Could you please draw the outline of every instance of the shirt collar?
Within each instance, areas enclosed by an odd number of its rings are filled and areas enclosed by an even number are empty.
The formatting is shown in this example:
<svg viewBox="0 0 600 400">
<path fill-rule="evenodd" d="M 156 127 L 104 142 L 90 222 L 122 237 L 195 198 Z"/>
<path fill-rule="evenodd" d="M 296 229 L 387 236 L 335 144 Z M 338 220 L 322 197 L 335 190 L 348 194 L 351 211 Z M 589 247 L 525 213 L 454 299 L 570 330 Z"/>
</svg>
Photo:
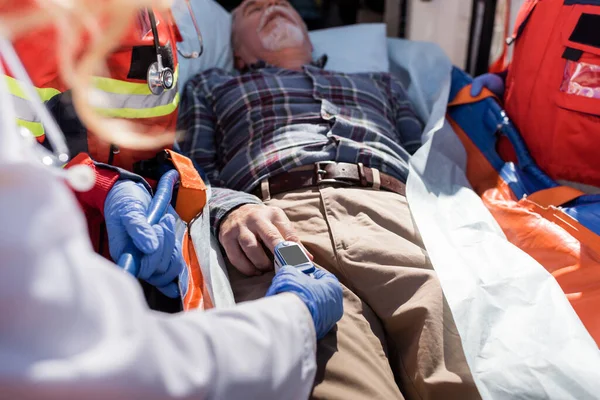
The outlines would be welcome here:
<svg viewBox="0 0 600 400">
<path fill-rule="evenodd" d="M 320 69 L 324 69 L 327 63 L 328 59 L 328 58 L 327 54 L 324 54 L 317 59 L 312 61 L 310 65 Z"/>
<path fill-rule="evenodd" d="M 241 71 L 241 73 L 255 72 L 261 69 L 268 68 L 278 68 L 260 59 L 258 62 L 251 64 Z M 316 59 L 312 61 L 309 65 L 323 70 L 328 60 L 327 54 L 323 54 L 323 55 Z"/>
</svg>

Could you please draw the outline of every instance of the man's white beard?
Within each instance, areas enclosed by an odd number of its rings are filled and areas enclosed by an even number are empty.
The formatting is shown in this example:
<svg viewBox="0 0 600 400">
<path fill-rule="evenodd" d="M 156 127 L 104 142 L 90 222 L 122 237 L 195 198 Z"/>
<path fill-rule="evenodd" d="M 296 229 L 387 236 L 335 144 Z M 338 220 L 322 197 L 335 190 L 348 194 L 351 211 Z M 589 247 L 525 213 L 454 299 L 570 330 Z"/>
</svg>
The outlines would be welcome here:
<svg viewBox="0 0 600 400">
<path fill-rule="evenodd" d="M 304 40 L 304 35 L 302 30 L 284 17 L 279 17 L 271 22 L 272 27 L 269 33 L 262 36 L 261 34 L 260 38 L 264 48 L 270 51 L 278 51 L 285 48 L 301 46 Z"/>
</svg>

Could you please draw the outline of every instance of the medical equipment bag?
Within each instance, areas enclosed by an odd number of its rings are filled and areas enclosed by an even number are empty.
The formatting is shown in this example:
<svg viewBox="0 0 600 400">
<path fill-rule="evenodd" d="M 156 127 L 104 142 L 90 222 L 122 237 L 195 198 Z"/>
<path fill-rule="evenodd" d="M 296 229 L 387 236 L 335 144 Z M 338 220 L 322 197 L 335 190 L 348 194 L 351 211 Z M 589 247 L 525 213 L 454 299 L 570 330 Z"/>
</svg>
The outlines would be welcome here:
<svg viewBox="0 0 600 400">
<path fill-rule="evenodd" d="M 560 180 L 571 181 L 600 187 L 600 160 L 598 153 L 600 138 L 600 0 L 526 0 L 517 18 L 513 36 L 509 39 L 514 47 L 513 58 L 508 70 L 504 103 L 508 114 L 523 138 L 531 155 L 550 177 Z"/>
</svg>

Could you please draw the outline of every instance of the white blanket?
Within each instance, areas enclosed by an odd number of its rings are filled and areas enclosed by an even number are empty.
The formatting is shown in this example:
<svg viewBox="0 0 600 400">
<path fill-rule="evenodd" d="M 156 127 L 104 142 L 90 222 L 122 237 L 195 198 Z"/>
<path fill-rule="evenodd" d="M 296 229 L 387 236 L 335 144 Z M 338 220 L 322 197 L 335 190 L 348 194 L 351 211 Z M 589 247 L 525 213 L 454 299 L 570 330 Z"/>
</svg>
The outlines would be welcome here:
<svg viewBox="0 0 600 400">
<path fill-rule="evenodd" d="M 450 83 L 451 63 L 441 50 L 433 44 L 388 39 L 391 69 L 405 84 L 421 118 L 427 122 L 423 146 L 412 159 L 407 189 L 408 202 L 440 280 L 462 338 L 464 349 L 478 387 L 484 399 L 599 399 L 600 392 L 600 351 L 573 310 L 556 281 L 539 263 L 508 242 L 497 223 L 469 184 L 465 175 L 466 155 L 461 143 L 445 120 L 445 114 Z"/>
</svg>

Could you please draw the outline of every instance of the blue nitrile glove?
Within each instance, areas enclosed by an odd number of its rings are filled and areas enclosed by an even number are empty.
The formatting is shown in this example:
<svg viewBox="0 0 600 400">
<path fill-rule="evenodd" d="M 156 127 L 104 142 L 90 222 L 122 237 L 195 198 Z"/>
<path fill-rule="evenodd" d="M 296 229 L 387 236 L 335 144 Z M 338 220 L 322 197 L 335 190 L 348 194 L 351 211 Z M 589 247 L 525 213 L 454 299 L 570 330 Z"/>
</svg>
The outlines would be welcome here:
<svg viewBox="0 0 600 400">
<path fill-rule="evenodd" d="M 311 277 L 290 266 L 284 266 L 277 273 L 273 279 L 272 283 L 267 292 L 266 296 L 287 292 L 295 294 L 303 301 L 309 310 L 314 322 L 317 339 L 323 338 L 335 325 L 341 319 L 343 312 L 343 294 L 341 285 L 337 278 L 332 274 L 318 268 Z"/>
<path fill-rule="evenodd" d="M 176 218 L 171 214 L 166 214 L 161 219 L 158 224 L 152 226 L 160 245 L 156 252 L 142 256 L 138 278 L 142 279 L 159 289 L 162 293 L 171 298 L 175 298 L 179 296 L 179 291 L 175 280 L 185 268 L 185 262 L 182 255 L 181 243 L 176 237 L 176 229 L 175 231 Z"/>
<path fill-rule="evenodd" d="M 151 227 L 147 222 L 147 211 L 151 201 L 151 196 L 142 184 L 127 180 L 122 180 L 117 182 L 109 192 L 105 200 L 104 211 L 108 237 L 110 255 L 116 262 L 123 253 L 129 240 L 144 254 L 141 261 L 139 277 L 154 285 L 166 295 L 170 297 L 176 297 L 178 293 L 173 281 L 182 269 L 184 264 L 179 243 L 175 236 L 174 228 L 175 220 L 173 216 L 168 214 L 163 217 L 157 225 Z"/>
<path fill-rule="evenodd" d="M 504 94 L 505 88 L 504 80 L 499 75 L 491 73 L 486 73 L 475 78 L 472 83 L 471 92 L 471 96 L 475 97 L 479 95 L 484 87 L 488 88 L 492 92 L 498 97 L 502 98 Z"/>
</svg>

